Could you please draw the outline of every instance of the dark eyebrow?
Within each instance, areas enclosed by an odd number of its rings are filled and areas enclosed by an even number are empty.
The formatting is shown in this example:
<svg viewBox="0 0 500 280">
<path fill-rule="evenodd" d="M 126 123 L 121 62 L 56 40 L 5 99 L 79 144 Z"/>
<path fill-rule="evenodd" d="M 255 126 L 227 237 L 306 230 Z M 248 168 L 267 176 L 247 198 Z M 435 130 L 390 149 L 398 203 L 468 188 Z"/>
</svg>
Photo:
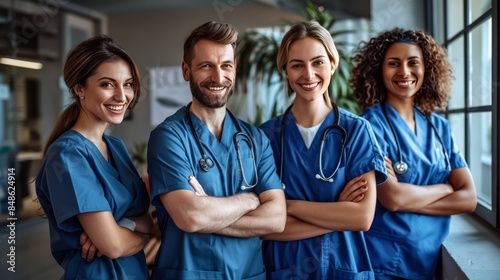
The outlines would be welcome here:
<svg viewBox="0 0 500 280">
<path fill-rule="evenodd" d="M 401 60 L 400 58 L 396 57 L 391 57 L 387 58 L 387 60 Z M 413 57 L 409 57 L 408 60 L 415 59 L 422 59 L 418 56 L 411 56 Z"/>
<path fill-rule="evenodd" d="M 105 80 L 111 80 L 115 82 L 117 81 L 113 78 L 109 77 L 102 77 L 98 79 L 98 81 Z M 129 78 L 125 80 L 127 81 L 133 80 L 133 77 L 129 77 Z"/>
</svg>

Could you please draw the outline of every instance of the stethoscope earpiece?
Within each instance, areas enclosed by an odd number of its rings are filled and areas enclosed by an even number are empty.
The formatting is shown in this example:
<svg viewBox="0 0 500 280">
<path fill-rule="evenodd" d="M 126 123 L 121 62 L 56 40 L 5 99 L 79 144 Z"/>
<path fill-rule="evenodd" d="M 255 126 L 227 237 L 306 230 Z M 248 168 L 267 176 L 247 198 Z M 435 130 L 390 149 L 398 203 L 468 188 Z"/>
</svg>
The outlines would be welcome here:
<svg viewBox="0 0 500 280">
<path fill-rule="evenodd" d="M 333 183 L 334 179 L 332 178 L 327 178 L 320 176 L 322 175 L 316 174 L 315 177 L 316 179 L 320 179 L 326 182 L 328 182 Z"/>
</svg>

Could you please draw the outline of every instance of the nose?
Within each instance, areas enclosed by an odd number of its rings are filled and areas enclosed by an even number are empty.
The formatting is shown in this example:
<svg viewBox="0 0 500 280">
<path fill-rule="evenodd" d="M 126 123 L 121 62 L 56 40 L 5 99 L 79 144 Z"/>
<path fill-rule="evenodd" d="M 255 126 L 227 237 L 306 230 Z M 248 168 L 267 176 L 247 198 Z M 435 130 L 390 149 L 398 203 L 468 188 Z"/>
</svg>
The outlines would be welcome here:
<svg viewBox="0 0 500 280">
<path fill-rule="evenodd" d="M 118 102 L 124 103 L 127 101 L 126 94 L 125 95 L 126 91 L 127 90 L 123 87 L 125 86 L 117 86 L 114 93 L 113 99 Z"/>
<path fill-rule="evenodd" d="M 407 66 L 406 65 L 402 65 L 399 70 L 399 76 L 403 77 L 404 78 L 409 76 L 410 74 L 410 72 Z"/>
<path fill-rule="evenodd" d="M 216 67 L 214 67 L 211 77 L 212 82 L 214 82 L 220 84 L 223 82 L 223 77 L 222 70 L 220 68 Z"/>
<path fill-rule="evenodd" d="M 312 80 L 315 74 L 313 68 L 309 66 L 305 66 L 304 69 L 304 78 L 307 80 Z"/>
</svg>

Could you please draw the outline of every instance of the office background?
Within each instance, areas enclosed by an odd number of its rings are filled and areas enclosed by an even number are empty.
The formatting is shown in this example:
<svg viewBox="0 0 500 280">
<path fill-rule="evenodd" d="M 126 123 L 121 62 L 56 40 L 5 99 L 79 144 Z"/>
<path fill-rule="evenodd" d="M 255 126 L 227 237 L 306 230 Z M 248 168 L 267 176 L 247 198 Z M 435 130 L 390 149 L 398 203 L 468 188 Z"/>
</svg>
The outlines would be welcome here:
<svg viewBox="0 0 500 280">
<path fill-rule="evenodd" d="M 14 165 L 17 171 L 18 249 L 19 262 L 16 276 L 20 279 L 49 279 L 47 272 L 61 273 L 52 265 L 45 221 L 37 216 L 31 182 L 37 171 L 41 150 L 61 109 L 69 102 L 69 93 L 61 79 L 65 54 L 72 46 L 93 35 L 104 33 L 110 35 L 135 58 L 143 79 L 143 91 L 140 102 L 121 125 L 109 127 L 109 133 L 122 139 L 131 150 L 136 143 L 146 142 L 154 125 L 153 118 L 165 118 L 154 107 L 153 93 L 155 69 L 174 69 L 181 65 L 183 40 L 193 28 L 209 20 L 228 22 L 238 28 L 241 37 L 247 30 L 274 30 L 286 21 L 304 20 L 305 1 L 253 0 L 220 0 L 174 1 L 148 0 L 144 1 L 120 0 L 0 0 L 0 57 L 22 59 L 43 64 L 41 69 L 30 69 L 0 64 L 0 179 L 1 232 L 0 251 L 2 263 L 0 275 L 13 276 L 5 272 L 6 242 L 9 232 L 5 226 L 6 201 L 6 169 Z M 447 48 L 455 70 L 454 96 L 445 115 L 449 118 L 460 146 L 471 166 L 478 190 L 480 205 L 476 214 L 454 219 L 448 245 L 443 252 L 443 278 L 458 279 L 464 275 L 472 279 L 493 279 L 500 271 L 496 264 L 500 263 L 499 204 L 498 107 L 498 24 L 499 6 L 497 0 L 345 0 L 341 1 L 319 0 L 313 2 L 336 16 L 338 29 L 352 29 L 357 31 L 340 39 L 349 43 L 347 50 L 380 31 L 396 27 L 425 29 Z M 254 119 L 255 98 L 236 94 L 233 99 L 245 98 L 231 104 L 233 110 L 243 119 Z M 265 85 L 256 89 L 265 91 Z M 32 272 L 22 272 L 31 267 Z M 48 267 L 36 266 L 42 263 Z"/>
</svg>

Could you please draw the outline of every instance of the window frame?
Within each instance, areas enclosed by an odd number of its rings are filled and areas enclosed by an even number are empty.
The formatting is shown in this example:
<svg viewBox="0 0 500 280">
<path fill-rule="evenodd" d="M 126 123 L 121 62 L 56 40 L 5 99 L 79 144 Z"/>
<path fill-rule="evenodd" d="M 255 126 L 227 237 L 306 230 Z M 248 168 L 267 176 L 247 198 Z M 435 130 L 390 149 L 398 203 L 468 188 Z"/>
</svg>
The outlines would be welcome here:
<svg viewBox="0 0 500 280">
<path fill-rule="evenodd" d="M 436 38 L 443 38 L 440 42 L 447 50 L 450 44 L 463 37 L 464 51 L 464 65 L 465 69 L 469 69 L 469 47 L 470 35 L 473 30 L 491 17 L 492 23 L 492 72 L 491 105 L 473 106 L 469 103 L 469 92 L 464 92 L 464 104 L 462 108 L 447 109 L 443 114 L 447 119 L 452 114 L 457 114 L 462 113 L 464 116 L 465 151 L 462 151 L 467 161 L 471 158 L 469 146 L 471 145 L 469 137 L 470 130 L 469 121 L 470 114 L 475 113 L 491 112 L 491 121 L 492 125 L 491 142 L 492 161 L 491 170 L 492 175 L 491 182 L 492 182 L 491 189 L 492 196 L 491 201 L 491 210 L 478 203 L 475 212 L 475 214 L 497 229 L 500 229 L 500 211 L 499 206 L 500 196 L 499 185 L 500 163 L 499 146 L 498 142 L 500 121 L 499 122 L 500 99 L 498 96 L 500 83 L 499 60 L 498 49 L 499 49 L 498 38 L 499 23 L 498 18 L 500 13 L 498 1 L 491 0 L 491 8 L 472 22 L 469 22 L 469 4 L 471 0 L 463 0 L 464 7 L 463 22 L 464 25 L 460 31 L 448 38 L 448 24 L 447 10 L 450 4 L 451 0 L 427 0 L 425 4 L 426 14 L 430 14 L 434 16 L 426 18 L 426 29 Z M 470 80 L 469 71 L 464 71 L 464 89 L 468 90 Z"/>
</svg>

